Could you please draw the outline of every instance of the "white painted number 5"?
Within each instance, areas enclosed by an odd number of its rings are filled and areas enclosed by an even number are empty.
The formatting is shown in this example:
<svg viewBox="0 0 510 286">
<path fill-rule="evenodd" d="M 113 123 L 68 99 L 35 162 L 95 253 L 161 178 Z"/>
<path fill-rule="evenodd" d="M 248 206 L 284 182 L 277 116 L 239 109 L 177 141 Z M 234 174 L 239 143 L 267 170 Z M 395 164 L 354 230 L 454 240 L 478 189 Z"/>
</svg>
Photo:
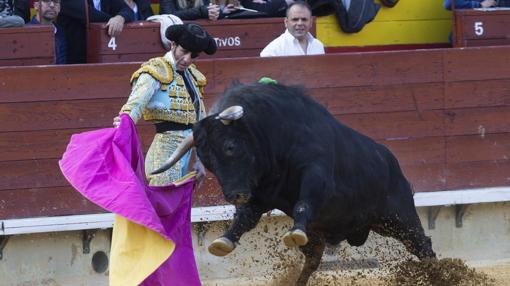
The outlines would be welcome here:
<svg viewBox="0 0 510 286">
<path fill-rule="evenodd" d="M 474 25 L 474 30 L 476 35 L 479 36 L 483 35 L 484 31 L 483 24 L 483 22 L 475 22 Z"/>
<path fill-rule="evenodd" d="M 117 46 L 115 41 L 115 37 L 112 37 L 108 43 L 108 47 L 115 51 Z"/>
</svg>

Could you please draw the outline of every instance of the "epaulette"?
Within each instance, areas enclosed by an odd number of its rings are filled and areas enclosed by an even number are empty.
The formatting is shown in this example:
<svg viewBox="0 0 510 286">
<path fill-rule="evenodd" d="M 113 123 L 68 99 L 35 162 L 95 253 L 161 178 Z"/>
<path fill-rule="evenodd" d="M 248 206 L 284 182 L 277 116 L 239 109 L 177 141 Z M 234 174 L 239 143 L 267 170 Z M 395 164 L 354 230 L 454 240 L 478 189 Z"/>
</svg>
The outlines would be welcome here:
<svg viewBox="0 0 510 286">
<path fill-rule="evenodd" d="M 131 83 L 141 75 L 141 74 L 146 73 L 161 83 L 162 90 L 166 90 L 166 86 L 173 81 L 173 70 L 171 64 L 163 57 L 156 57 L 158 58 L 153 58 L 142 64 L 140 68 L 136 71 L 133 74 L 130 81 Z"/>
<path fill-rule="evenodd" d="M 197 86 L 202 87 L 204 87 L 207 83 L 206 77 L 198 70 L 194 64 L 192 64 L 191 66 L 190 64 L 189 70 L 196 82 Z"/>
</svg>

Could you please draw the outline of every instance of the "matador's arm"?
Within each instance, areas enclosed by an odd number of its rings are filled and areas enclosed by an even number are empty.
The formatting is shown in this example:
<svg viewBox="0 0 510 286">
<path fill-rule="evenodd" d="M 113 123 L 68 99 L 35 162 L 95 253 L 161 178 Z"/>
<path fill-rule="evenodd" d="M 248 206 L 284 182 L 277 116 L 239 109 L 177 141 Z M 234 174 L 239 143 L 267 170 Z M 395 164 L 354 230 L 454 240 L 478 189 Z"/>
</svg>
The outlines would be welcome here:
<svg viewBox="0 0 510 286">
<path fill-rule="evenodd" d="M 139 121 L 143 114 L 143 112 L 152 97 L 160 88 L 160 83 L 147 73 L 142 73 L 133 83 L 132 90 L 127 102 L 127 103 L 122 106 L 120 113 L 127 113 L 136 124 Z"/>
</svg>

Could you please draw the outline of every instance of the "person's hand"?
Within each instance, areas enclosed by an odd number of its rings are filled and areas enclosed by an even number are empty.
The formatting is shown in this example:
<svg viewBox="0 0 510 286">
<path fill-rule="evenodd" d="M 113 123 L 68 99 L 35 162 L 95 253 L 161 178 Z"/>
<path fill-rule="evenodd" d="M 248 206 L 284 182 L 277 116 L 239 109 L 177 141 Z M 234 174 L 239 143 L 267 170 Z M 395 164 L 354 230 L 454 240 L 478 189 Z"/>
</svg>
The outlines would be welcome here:
<svg viewBox="0 0 510 286">
<path fill-rule="evenodd" d="M 121 120 L 120 122 L 120 116 L 118 116 L 114 118 L 113 121 L 113 126 L 114 128 L 118 128 L 120 125 Z"/>
<path fill-rule="evenodd" d="M 217 5 L 213 4 L 209 4 L 208 8 L 207 6 L 208 12 L 208 16 L 209 20 L 213 20 L 213 21 L 218 19 L 220 15 L 220 7 Z"/>
<path fill-rule="evenodd" d="M 123 114 L 127 114 L 129 117 L 129 113 L 119 112 L 119 116 L 114 117 L 113 120 L 113 126 L 114 128 L 118 128 L 119 127 L 121 122 L 120 115 Z"/>
<path fill-rule="evenodd" d="M 201 186 L 205 178 L 205 169 L 202 163 L 198 160 L 193 164 L 192 170 L 197 172 L 195 185 L 195 189 L 199 189 Z"/>
<path fill-rule="evenodd" d="M 239 7 L 237 7 L 233 4 L 229 4 L 225 6 L 222 9 L 223 14 L 229 14 L 237 10 L 238 10 Z"/>
<path fill-rule="evenodd" d="M 480 3 L 481 7 L 486 8 L 490 7 L 494 7 L 497 6 L 497 2 L 493 0 L 485 0 Z"/>
<path fill-rule="evenodd" d="M 106 27 L 108 27 L 108 35 L 111 37 L 113 37 L 121 33 L 123 29 L 123 26 L 125 22 L 125 20 L 122 16 L 118 15 L 117 16 L 110 18 L 111 19 L 107 22 Z"/>
</svg>

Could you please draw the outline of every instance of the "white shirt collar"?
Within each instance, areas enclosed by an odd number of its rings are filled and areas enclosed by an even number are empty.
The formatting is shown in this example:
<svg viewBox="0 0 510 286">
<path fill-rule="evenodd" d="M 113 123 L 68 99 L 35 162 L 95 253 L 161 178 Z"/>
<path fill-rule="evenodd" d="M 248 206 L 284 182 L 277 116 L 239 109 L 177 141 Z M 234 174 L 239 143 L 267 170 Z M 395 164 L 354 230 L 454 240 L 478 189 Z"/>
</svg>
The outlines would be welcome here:
<svg viewBox="0 0 510 286">
<path fill-rule="evenodd" d="M 290 33 L 288 29 L 286 29 L 284 35 L 287 39 L 292 40 L 298 42 L 300 41 Z M 306 35 L 306 37 L 309 45 L 314 39 L 314 38 L 309 31 Z"/>
<path fill-rule="evenodd" d="M 172 51 L 168 51 L 164 56 L 164 58 L 168 60 L 171 64 L 173 69 L 175 70 L 175 60 L 173 56 Z"/>
</svg>

